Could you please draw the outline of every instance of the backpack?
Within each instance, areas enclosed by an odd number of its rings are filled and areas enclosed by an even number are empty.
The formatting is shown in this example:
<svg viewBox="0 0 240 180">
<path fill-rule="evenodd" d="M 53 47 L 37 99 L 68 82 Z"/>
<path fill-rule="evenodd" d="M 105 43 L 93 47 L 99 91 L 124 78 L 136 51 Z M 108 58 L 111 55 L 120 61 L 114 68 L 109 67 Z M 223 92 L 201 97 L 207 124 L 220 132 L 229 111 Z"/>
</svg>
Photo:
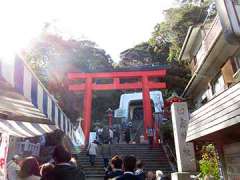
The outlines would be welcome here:
<svg viewBox="0 0 240 180">
<path fill-rule="evenodd" d="M 108 142 L 110 138 L 109 131 L 107 129 L 103 129 L 102 136 L 104 142 Z"/>
</svg>

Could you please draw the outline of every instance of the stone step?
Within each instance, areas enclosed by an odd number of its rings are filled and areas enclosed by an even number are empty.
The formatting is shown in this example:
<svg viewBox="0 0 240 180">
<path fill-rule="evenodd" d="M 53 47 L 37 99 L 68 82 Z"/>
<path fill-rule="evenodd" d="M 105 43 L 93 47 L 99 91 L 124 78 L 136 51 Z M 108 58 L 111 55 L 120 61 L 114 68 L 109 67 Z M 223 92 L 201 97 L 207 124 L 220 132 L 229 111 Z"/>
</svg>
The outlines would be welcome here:
<svg viewBox="0 0 240 180">
<path fill-rule="evenodd" d="M 116 148 L 112 148 L 113 151 L 120 152 L 129 152 L 127 151 L 134 152 L 148 152 L 149 151 L 151 153 L 160 153 L 158 152 L 163 153 L 165 152 L 163 150 L 159 150 L 158 148 L 158 150 L 144 149 L 140 149 L 140 150 L 136 148 L 137 149 L 131 149 L 133 148 L 129 149 L 127 149 L 123 148 L 125 149 L 118 148 L 114 149 Z M 86 153 L 86 149 L 85 149 L 79 154 L 83 154 Z"/>
<path fill-rule="evenodd" d="M 152 160 L 150 159 L 138 158 L 137 156 L 137 159 L 142 160 L 144 164 L 160 163 L 164 163 L 164 162 L 168 163 L 168 160 L 166 159 L 156 159 Z M 89 162 L 89 159 L 83 159 L 79 160 L 78 158 L 77 162 L 80 164 L 84 164 Z M 94 161 L 98 164 L 104 163 L 103 162 L 103 160 L 101 159 Z"/>
<path fill-rule="evenodd" d="M 113 157 L 115 155 L 124 156 L 129 155 L 133 155 L 138 157 L 142 157 L 146 159 L 146 158 L 150 157 L 152 160 L 152 157 L 157 158 L 166 158 L 165 154 L 148 154 L 144 153 L 146 154 L 132 153 L 112 153 Z M 79 155 L 81 156 L 76 156 L 77 158 L 81 158 L 85 159 L 84 158 L 88 159 L 90 157 L 86 155 L 81 155 L 83 156 Z M 99 154 L 97 154 L 96 158 L 100 158 L 103 157 Z"/>
<path fill-rule="evenodd" d="M 168 168 L 170 166 L 167 164 L 149 164 L 144 166 L 145 169 L 149 169 L 153 168 L 158 167 Z M 89 164 L 85 166 L 80 166 L 84 169 L 97 169 L 95 170 L 103 169 L 103 164 L 101 165 L 90 166 L 90 164 Z"/>
<path fill-rule="evenodd" d="M 104 176 L 105 172 L 104 170 L 102 171 L 98 170 L 100 171 L 96 170 L 84 170 L 83 168 L 83 170 L 85 174 L 86 175 L 90 176 L 91 175 L 100 175 Z M 171 172 L 171 169 L 165 168 L 156 168 L 152 169 L 145 169 L 144 171 L 146 172 L 151 171 L 155 172 L 156 170 L 160 170 L 164 172 L 164 173 L 168 173 Z"/>
<path fill-rule="evenodd" d="M 88 175 L 95 174 L 104 174 L 105 172 L 103 168 L 101 169 L 83 169 L 83 172 L 86 174 L 90 174 Z M 145 172 L 152 171 L 160 170 L 164 172 L 171 172 L 171 169 L 169 168 L 160 167 L 156 167 L 154 168 L 148 168 L 144 169 Z"/>
<path fill-rule="evenodd" d="M 102 177 L 106 174 L 105 173 L 104 171 L 83 171 L 85 172 L 85 176 L 91 177 L 92 176 L 97 176 Z M 146 169 L 145 172 L 152 171 L 152 172 L 156 172 L 156 170 L 160 170 L 163 171 L 164 174 L 168 174 L 172 172 L 171 171 L 170 169 L 161 169 L 157 168 L 155 169 Z"/>
<path fill-rule="evenodd" d="M 130 144 L 121 144 L 119 145 L 115 144 L 111 144 L 111 147 L 116 148 L 128 148 L 128 149 L 132 148 L 145 149 L 149 149 L 150 146 L 147 144 L 140 145 Z M 162 149 L 162 147 L 151 147 L 151 149 L 154 149 L 152 150 L 157 149 Z M 99 146 L 101 146 L 100 144 Z"/>
<path fill-rule="evenodd" d="M 134 155 L 138 157 L 143 157 L 145 158 L 150 157 L 159 158 L 166 157 L 165 154 L 162 153 L 160 154 L 161 153 L 155 154 L 148 153 L 150 154 L 142 153 L 133 153 L 135 152 L 129 153 L 131 152 L 127 153 L 128 152 L 124 153 L 112 153 L 112 155 L 126 156 L 127 155 Z M 84 155 L 77 156 L 75 157 L 82 158 L 89 158 L 85 153 Z M 97 154 L 96 158 L 101 158 L 101 155 L 99 154 Z"/>
<path fill-rule="evenodd" d="M 156 159 L 165 158 L 167 157 L 163 154 L 156 155 L 150 154 L 146 154 L 130 153 L 114 153 L 113 155 L 125 156 L 128 155 L 134 155 L 141 158 L 141 157 L 146 159 L 150 158 L 148 159 L 153 159 L 158 158 Z M 79 158 L 84 159 L 88 159 L 89 157 L 85 155 L 81 156 L 76 156 Z M 102 157 L 101 155 L 97 155 L 96 157 L 97 159 L 101 159 Z"/>
<path fill-rule="evenodd" d="M 149 149 L 148 145 L 141 144 L 119 144 L 115 145 L 112 145 L 112 152 L 123 157 L 127 155 L 135 155 L 137 159 L 139 159 L 143 161 L 145 165 L 144 167 L 145 171 L 145 172 L 150 171 L 162 170 L 164 173 L 168 173 L 172 171 L 168 161 L 162 147 L 155 148 Z M 98 180 L 103 179 L 103 177 L 105 173 L 103 166 L 103 160 L 101 156 L 97 154 L 95 166 L 91 167 L 89 162 L 89 158 L 86 154 L 86 149 L 84 149 L 81 153 L 76 155 L 77 161 L 78 163 L 82 168 L 86 175 L 86 179 L 89 180 Z"/>
<path fill-rule="evenodd" d="M 111 152 L 116 153 L 129 153 L 127 154 L 132 153 L 139 153 L 154 154 L 164 154 L 164 151 L 157 151 L 149 152 L 152 150 L 147 150 L 137 151 L 133 149 L 129 150 L 123 149 L 125 150 L 117 149 L 119 150 L 114 150 Z M 79 154 L 84 155 L 85 154 L 86 156 L 87 152 L 85 151 L 84 151 Z"/>
<path fill-rule="evenodd" d="M 136 149 L 142 151 L 146 150 L 150 150 L 154 152 L 155 151 L 162 151 L 164 150 L 160 148 L 156 148 L 142 147 L 140 148 L 132 146 L 133 147 L 112 147 L 111 145 L 112 148 L 117 150 L 118 149 L 125 150 L 123 149 L 131 150 Z"/>
<path fill-rule="evenodd" d="M 127 155 L 133 155 L 139 157 L 137 158 L 150 159 L 154 159 L 152 160 L 156 159 L 157 160 L 166 159 L 166 156 L 164 155 L 151 155 L 137 154 L 131 153 L 133 154 L 113 154 L 113 156 L 116 155 L 118 155 L 122 157 L 122 158 Z M 83 155 L 85 156 L 76 156 L 76 158 L 84 160 L 85 159 L 89 159 L 89 156 Z M 102 158 L 102 156 L 101 155 L 97 155 L 96 158 L 96 160 L 101 160 Z"/>
<path fill-rule="evenodd" d="M 87 174 L 104 174 L 104 169 L 101 165 L 101 167 L 92 167 L 88 166 L 90 167 L 84 167 L 82 168 L 86 175 Z M 168 166 L 164 165 L 161 165 L 157 166 L 145 166 L 144 170 L 147 172 L 147 171 L 151 171 L 162 170 L 164 172 L 171 172 L 171 168 Z"/>
<path fill-rule="evenodd" d="M 168 163 L 166 162 L 162 162 L 158 163 L 145 163 L 144 167 L 157 167 L 155 166 L 169 167 Z M 81 164 L 78 166 L 85 168 L 86 167 L 90 167 L 90 163 L 86 163 L 88 162 Z M 99 167 L 103 167 L 103 163 L 95 163 L 95 167 L 98 168 Z"/>
<path fill-rule="evenodd" d="M 143 165 L 147 167 L 152 166 L 166 166 L 164 165 L 169 166 L 167 161 L 164 162 L 160 162 L 146 163 L 144 162 L 145 165 Z M 90 164 L 89 162 L 84 162 L 80 163 L 79 161 L 79 166 L 83 167 L 87 167 L 91 165 Z M 103 162 L 96 162 L 95 165 L 97 167 L 102 167 L 103 166 Z"/>
<path fill-rule="evenodd" d="M 160 160 L 162 161 L 156 160 L 151 160 L 153 161 L 150 160 L 146 161 L 142 160 L 142 161 L 145 165 L 150 164 L 164 164 L 164 163 L 168 164 L 168 160 L 164 159 L 166 160 Z M 89 160 L 83 160 L 81 161 L 77 160 L 77 163 L 81 164 L 79 165 L 84 164 L 88 164 L 89 162 Z M 99 160 L 101 161 L 95 161 L 95 164 L 99 165 L 103 164 L 103 160 Z"/>
</svg>

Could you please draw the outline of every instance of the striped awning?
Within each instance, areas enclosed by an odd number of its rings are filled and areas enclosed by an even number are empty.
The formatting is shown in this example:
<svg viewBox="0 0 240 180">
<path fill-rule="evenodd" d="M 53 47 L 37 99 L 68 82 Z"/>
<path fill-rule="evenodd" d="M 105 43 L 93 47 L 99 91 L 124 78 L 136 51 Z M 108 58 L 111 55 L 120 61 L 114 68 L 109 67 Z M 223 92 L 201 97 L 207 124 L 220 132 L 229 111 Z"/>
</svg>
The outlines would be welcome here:
<svg viewBox="0 0 240 180">
<path fill-rule="evenodd" d="M 16 56 L 13 60 L 0 60 L 0 115 L 2 110 L 7 113 L 10 118 L 0 120 L 0 131 L 3 132 L 7 131 L 11 134 L 17 136 L 24 137 L 28 137 L 35 136 L 50 132 L 56 129 L 60 129 L 72 139 L 74 133 L 73 126 L 69 119 L 61 109 L 54 98 L 47 90 L 40 81 L 30 68 L 24 61 L 20 56 Z"/>
<path fill-rule="evenodd" d="M 56 130 L 56 126 L 55 125 L 43 124 L 26 122 L 22 121 L 6 120 L 0 119 L 0 132 L 5 133 L 7 133 L 13 136 L 20 137 L 31 137 L 43 135 L 43 134 L 52 132 L 52 131 Z"/>
</svg>

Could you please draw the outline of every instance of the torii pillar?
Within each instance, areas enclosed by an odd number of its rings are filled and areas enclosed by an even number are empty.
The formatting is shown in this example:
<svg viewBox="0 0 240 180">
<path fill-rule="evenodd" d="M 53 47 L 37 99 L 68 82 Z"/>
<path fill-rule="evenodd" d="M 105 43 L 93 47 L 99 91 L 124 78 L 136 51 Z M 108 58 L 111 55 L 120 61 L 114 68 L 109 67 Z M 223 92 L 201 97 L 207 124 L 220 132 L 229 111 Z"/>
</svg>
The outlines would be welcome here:
<svg viewBox="0 0 240 180">
<path fill-rule="evenodd" d="M 86 80 L 86 86 L 84 94 L 84 99 L 83 116 L 83 130 L 85 137 L 86 140 L 90 139 L 89 138 L 90 131 L 91 127 L 91 118 L 92 102 L 92 79 L 91 77 L 87 77 Z"/>
<path fill-rule="evenodd" d="M 143 76 L 142 79 L 142 88 L 143 86 L 142 91 L 143 101 L 144 117 L 144 136 L 146 140 L 147 138 L 147 131 L 146 133 L 147 128 L 153 128 L 153 118 L 151 102 L 149 90 L 148 83 L 148 78 L 147 76 Z"/>
</svg>

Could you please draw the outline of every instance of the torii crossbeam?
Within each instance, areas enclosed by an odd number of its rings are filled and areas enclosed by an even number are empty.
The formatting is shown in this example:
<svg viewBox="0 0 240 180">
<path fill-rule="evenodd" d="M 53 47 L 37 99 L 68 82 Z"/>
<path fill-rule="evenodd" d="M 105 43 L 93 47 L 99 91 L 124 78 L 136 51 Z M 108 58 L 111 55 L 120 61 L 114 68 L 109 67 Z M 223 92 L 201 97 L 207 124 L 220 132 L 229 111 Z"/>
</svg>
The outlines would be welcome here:
<svg viewBox="0 0 240 180">
<path fill-rule="evenodd" d="M 83 130 L 87 141 L 89 137 L 89 134 L 91 126 L 91 119 L 92 99 L 92 95 L 93 91 L 106 90 L 135 90 L 142 89 L 143 94 L 143 98 L 144 120 L 145 138 L 147 138 L 146 133 L 146 128 L 154 126 L 149 90 L 156 89 L 166 89 L 166 82 L 154 82 L 149 78 L 162 78 L 166 76 L 166 69 L 159 69 L 161 70 L 145 71 L 135 71 L 127 72 L 129 71 L 115 72 L 111 72 L 89 73 L 68 73 L 68 80 L 80 80 L 84 83 L 72 84 L 69 85 L 69 90 L 75 92 L 84 91 L 84 100 L 83 123 Z M 101 80 L 103 79 L 111 79 L 112 81 L 107 84 L 102 84 L 96 83 L 96 80 Z M 129 79 L 133 79 L 135 78 L 140 80 L 136 82 L 121 82 L 122 79 L 126 80 Z"/>
</svg>

